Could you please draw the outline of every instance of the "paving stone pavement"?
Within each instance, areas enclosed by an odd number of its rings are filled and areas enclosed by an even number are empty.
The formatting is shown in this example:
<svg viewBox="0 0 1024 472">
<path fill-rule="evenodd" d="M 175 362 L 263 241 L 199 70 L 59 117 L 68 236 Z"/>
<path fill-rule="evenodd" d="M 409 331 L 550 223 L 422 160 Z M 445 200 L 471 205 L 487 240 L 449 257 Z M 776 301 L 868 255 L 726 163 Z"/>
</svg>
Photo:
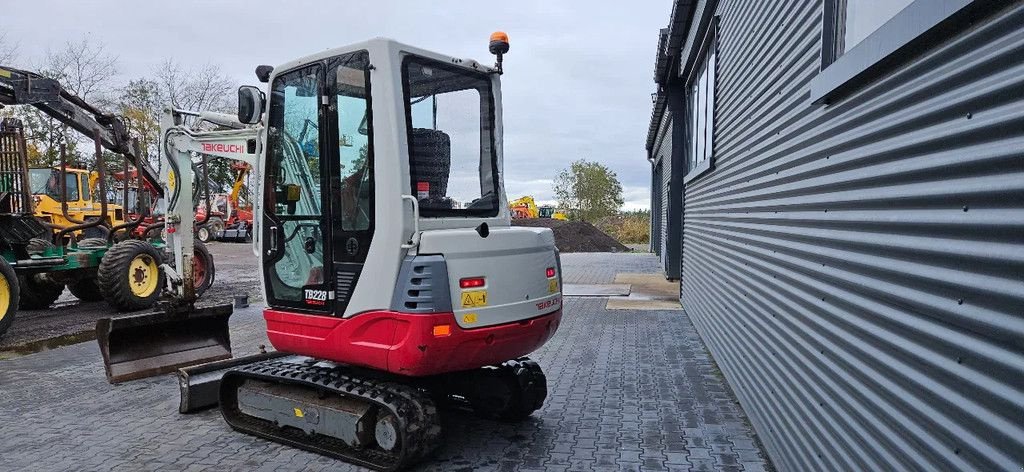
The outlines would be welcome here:
<svg viewBox="0 0 1024 472">
<path fill-rule="evenodd" d="M 491 422 L 460 413 L 448 413 L 444 418 L 446 437 L 439 451 L 419 470 L 694 470 L 751 471 L 770 470 L 742 412 L 684 312 L 604 310 L 605 299 L 567 298 L 563 323 L 555 337 L 534 355 L 548 375 L 549 396 L 543 408 L 526 421 L 516 424 Z M 175 378 L 166 376 L 113 386 L 106 383 L 97 346 L 91 342 L 0 362 L 0 470 L 236 471 L 358 470 L 347 464 L 231 431 L 215 410 L 189 415 L 177 414 L 178 392 Z M 648 254 L 567 254 L 562 257 L 566 283 L 611 283 L 616 272 L 648 272 L 657 270 L 657 260 Z M 236 353 L 247 354 L 266 341 L 258 308 L 237 311 L 231 322 Z"/>
</svg>

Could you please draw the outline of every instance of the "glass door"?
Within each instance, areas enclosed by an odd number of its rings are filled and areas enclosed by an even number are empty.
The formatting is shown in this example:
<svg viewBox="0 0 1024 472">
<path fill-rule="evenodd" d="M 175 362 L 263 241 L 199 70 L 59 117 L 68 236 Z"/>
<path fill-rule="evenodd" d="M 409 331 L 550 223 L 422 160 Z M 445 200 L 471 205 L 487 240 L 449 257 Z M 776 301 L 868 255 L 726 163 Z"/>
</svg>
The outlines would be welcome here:
<svg viewBox="0 0 1024 472">
<path fill-rule="evenodd" d="M 269 306 L 327 313 L 333 311 L 333 289 L 330 262 L 330 227 L 325 216 L 324 188 L 327 165 L 324 150 L 323 118 L 321 96 L 325 95 L 323 67 L 314 65 L 280 75 L 273 82 L 269 99 L 267 164 L 263 221 L 263 266 Z"/>
</svg>

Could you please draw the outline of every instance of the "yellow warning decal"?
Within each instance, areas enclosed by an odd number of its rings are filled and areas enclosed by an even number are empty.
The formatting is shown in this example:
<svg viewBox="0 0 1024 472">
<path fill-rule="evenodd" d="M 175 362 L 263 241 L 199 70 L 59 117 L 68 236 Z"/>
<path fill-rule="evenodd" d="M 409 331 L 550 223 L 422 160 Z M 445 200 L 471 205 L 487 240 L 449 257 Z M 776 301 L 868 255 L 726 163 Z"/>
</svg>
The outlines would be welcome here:
<svg viewBox="0 0 1024 472">
<path fill-rule="evenodd" d="M 174 172 L 173 171 L 169 171 L 167 180 L 168 188 L 173 191 L 175 189 L 176 185 L 176 177 Z"/>
<path fill-rule="evenodd" d="M 304 416 L 304 412 L 299 408 L 294 408 L 294 416 L 299 418 L 303 418 Z"/>
<path fill-rule="evenodd" d="M 478 319 L 476 313 L 467 313 L 462 316 L 462 322 L 465 324 L 472 324 L 476 323 Z"/>
<path fill-rule="evenodd" d="M 558 283 L 557 279 L 552 279 L 548 281 L 548 289 L 549 293 L 556 293 L 558 290 Z"/>
<path fill-rule="evenodd" d="M 0 69 L 0 76 L 7 78 L 11 78 L 12 75 L 10 71 L 2 69 Z"/>
<path fill-rule="evenodd" d="M 468 291 L 462 292 L 461 299 L 461 304 L 462 308 L 472 308 L 486 306 L 487 304 L 487 290 L 476 290 L 474 291 Z"/>
</svg>

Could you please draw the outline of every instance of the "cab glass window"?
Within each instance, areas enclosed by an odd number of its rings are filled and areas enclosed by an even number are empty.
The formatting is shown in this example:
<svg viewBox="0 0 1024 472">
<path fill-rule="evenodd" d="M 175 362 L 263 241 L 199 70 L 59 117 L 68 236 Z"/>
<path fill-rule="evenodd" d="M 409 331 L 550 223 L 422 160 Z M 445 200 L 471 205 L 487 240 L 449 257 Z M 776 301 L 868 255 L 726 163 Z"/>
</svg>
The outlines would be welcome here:
<svg viewBox="0 0 1024 472">
<path fill-rule="evenodd" d="M 424 217 L 492 217 L 498 214 L 497 175 L 496 151 L 494 147 L 494 109 L 491 79 L 487 73 L 472 70 L 437 61 L 409 55 L 404 61 L 402 69 L 409 143 L 410 172 L 411 176 L 410 191 L 419 201 L 420 214 Z"/>
<path fill-rule="evenodd" d="M 46 195 L 58 201 L 62 198 L 60 186 L 60 171 L 49 168 L 41 169 L 30 169 L 29 173 L 31 190 L 34 195 Z M 68 172 L 65 176 L 67 187 L 67 201 L 75 201 L 79 200 L 78 180 L 75 173 Z"/>
</svg>

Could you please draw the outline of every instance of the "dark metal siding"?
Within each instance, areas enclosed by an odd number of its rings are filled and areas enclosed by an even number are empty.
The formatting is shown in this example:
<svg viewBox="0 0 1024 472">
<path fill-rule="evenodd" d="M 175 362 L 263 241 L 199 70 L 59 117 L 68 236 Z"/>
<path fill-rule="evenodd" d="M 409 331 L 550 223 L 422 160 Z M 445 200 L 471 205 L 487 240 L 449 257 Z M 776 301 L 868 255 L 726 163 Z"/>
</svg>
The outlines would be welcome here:
<svg viewBox="0 0 1024 472">
<path fill-rule="evenodd" d="M 662 201 L 663 173 L 660 161 L 654 167 L 652 174 L 652 184 L 651 201 L 652 205 L 651 212 L 651 251 L 659 255 L 661 254 L 661 245 L 662 223 L 664 215 L 662 209 Z"/>
<path fill-rule="evenodd" d="M 663 118 L 656 142 L 655 150 L 656 154 L 661 161 L 662 179 L 660 188 L 661 194 L 661 201 L 659 205 L 661 226 L 659 235 L 660 249 L 658 253 L 661 259 L 663 269 L 667 266 L 671 250 L 670 225 L 674 223 L 670 220 L 679 217 L 670 213 L 670 191 L 672 187 L 672 129 L 671 125 L 672 117 L 667 111 Z"/>
<path fill-rule="evenodd" d="M 827 108 L 809 104 L 808 81 L 819 71 L 822 16 L 820 1 L 761 2 L 721 0 L 716 11 L 721 14 L 716 119 L 716 168 L 685 188 L 683 303 L 758 431 L 775 465 L 782 470 L 1019 470 L 1024 464 L 1024 27 L 1024 5 L 1020 2 L 931 48 L 883 78 Z"/>
</svg>

